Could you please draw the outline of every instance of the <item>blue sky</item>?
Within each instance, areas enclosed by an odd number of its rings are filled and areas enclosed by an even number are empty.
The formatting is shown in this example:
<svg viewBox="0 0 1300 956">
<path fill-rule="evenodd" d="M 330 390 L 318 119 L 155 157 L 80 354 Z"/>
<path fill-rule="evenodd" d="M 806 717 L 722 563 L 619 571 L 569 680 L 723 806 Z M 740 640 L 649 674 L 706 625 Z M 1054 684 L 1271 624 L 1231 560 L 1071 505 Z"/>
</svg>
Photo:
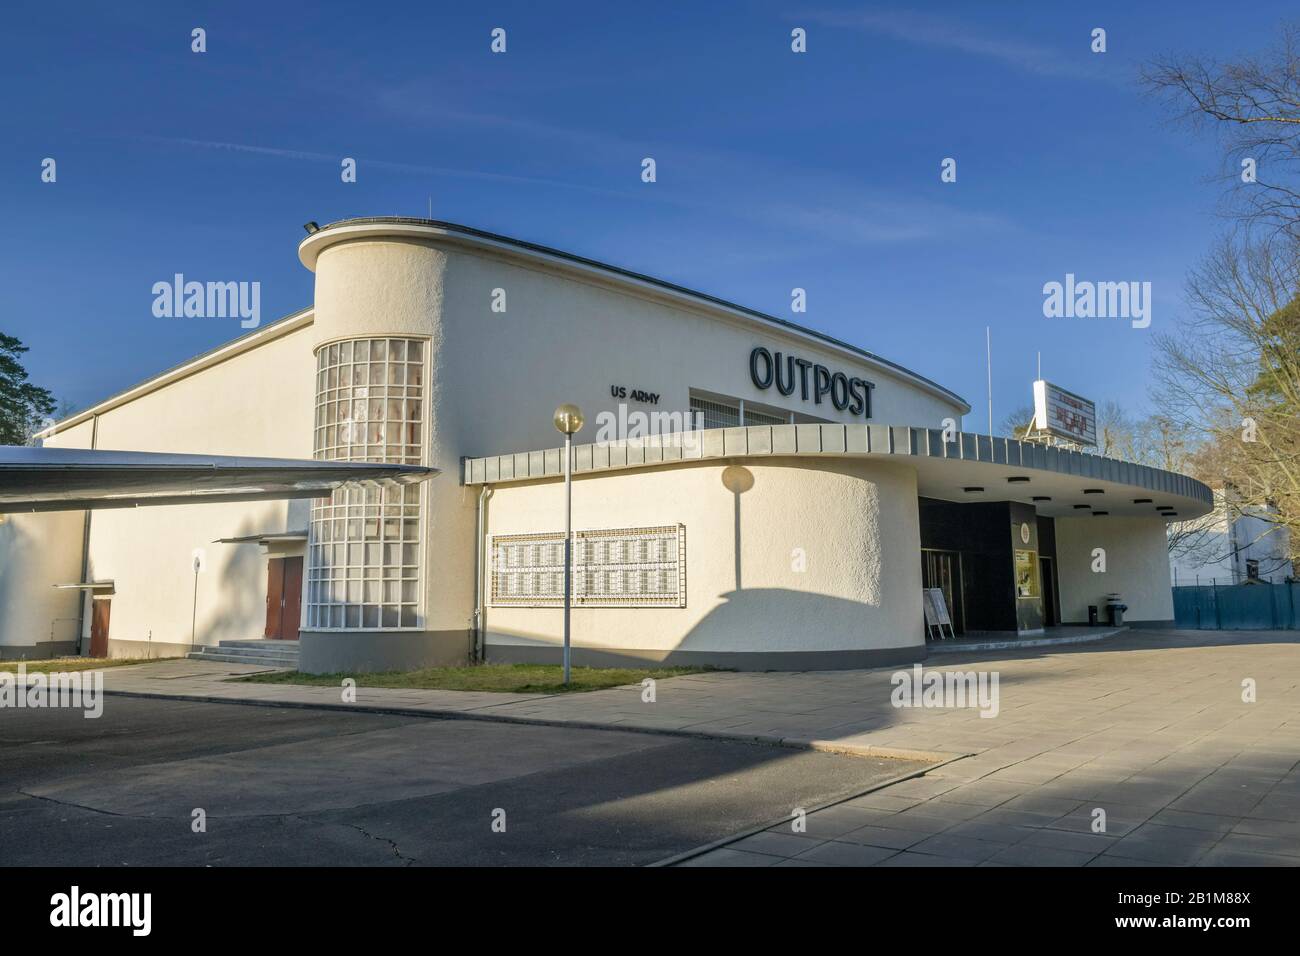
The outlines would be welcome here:
<svg viewBox="0 0 1300 956">
<path fill-rule="evenodd" d="M 984 326 L 993 327 L 995 420 L 1028 401 L 1039 350 L 1046 377 L 1085 395 L 1146 411 L 1151 333 L 1174 326 L 1184 312 L 1182 281 L 1221 229 L 1216 143 L 1175 126 L 1135 82 L 1139 65 L 1160 53 L 1194 51 L 1226 57 L 1266 47 L 1289 4 L 1192 2 L 1055 4 L 590 3 L 360 4 L 179 3 L 70 4 L 11 2 L 0 47 L 2 124 L 0 329 L 26 341 L 32 379 L 81 407 L 241 333 L 237 319 L 155 319 L 150 287 L 180 271 L 190 279 L 260 281 L 264 322 L 310 304 L 313 278 L 295 257 L 303 223 L 364 215 L 427 215 L 501 232 L 634 269 L 802 322 L 880 353 L 959 392 L 974 406 L 967 427 L 985 424 Z M 1070 273 L 1096 281 L 1151 281 L 1155 300 L 1150 330 L 1118 320 L 1044 319 L 1042 285 Z M 808 313 L 791 316 L 790 289 L 808 289 Z M 489 52 L 491 28 L 506 28 L 508 53 Z M 341 183 L 339 161 L 358 158 L 358 182 Z M 790 30 L 808 30 L 808 53 L 790 53 Z M 1107 53 L 1089 52 L 1092 28 L 1107 29 Z M 190 30 L 206 28 L 208 52 L 190 52 Z M 641 159 L 655 157 L 659 181 L 641 183 Z M 40 182 L 40 162 L 57 159 L 58 182 Z M 957 159 L 957 183 L 939 181 L 944 157 Z"/>
</svg>

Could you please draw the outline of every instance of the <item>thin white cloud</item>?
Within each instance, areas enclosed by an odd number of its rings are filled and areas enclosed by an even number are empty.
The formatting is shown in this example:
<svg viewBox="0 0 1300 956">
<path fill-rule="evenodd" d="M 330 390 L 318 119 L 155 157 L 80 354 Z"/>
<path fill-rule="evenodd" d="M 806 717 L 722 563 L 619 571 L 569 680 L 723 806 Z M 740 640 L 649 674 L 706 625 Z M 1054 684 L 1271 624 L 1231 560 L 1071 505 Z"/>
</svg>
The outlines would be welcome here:
<svg viewBox="0 0 1300 956">
<path fill-rule="evenodd" d="M 974 232 L 1004 232 L 1013 226 L 1000 216 L 965 211 L 942 203 L 911 198 L 901 199 L 821 174 L 795 175 L 789 169 L 767 168 L 757 161 L 701 155 L 695 162 L 713 164 L 715 175 L 704 179 L 734 183 L 734 172 L 741 168 L 749 179 L 737 191 L 765 198 L 756 201 L 728 202 L 711 193 L 707 196 L 657 188 L 614 189 L 554 179 L 355 157 L 360 165 L 420 175 L 456 177 L 515 185 L 573 190 L 621 201 L 651 202 L 716 217 L 724 217 L 837 244 L 890 244 L 944 239 Z M 138 139 L 174 146 L 237 153 L 302 162 L 340 164 L 342 154 L 190 138 L 147 135 Z M 510 122 L 501 117 L 492 121 Z"/>
<path fill-rule="evenodd" d="M 360 157 L 354 157 L 360 163 L 377 168 L 428 175 L 466 178 L 529 185 L 542 185 L 610 194 L 614 192 L 580 184 L 545 178 L 521 176 L 487 171 L 425 165 Z M 313 162 L 342 163 L 343 155 L 246 144 L 175 137 L 144 136 L 140 139 L 153 142 L 212 150 L 217 150 Z"/>
<path fill-rule="evenodd" d="M 1085 68 L 1079 60 L 1057 49 L 1036 45 L 993 32 L 977 30 L 952 18 L 905 11 L 854 12 L 816 11 L 803 15 L 802 19 L 827 26 L 860 30 L 918 45 L 958 51 L 969 55 L 996 60 L 1019 70 L 1037 75 L 1115 81 L 1112 73 Z M 1087 43 L 1090 38 L 1085 35 L 1075 38 L 1080 44 Z"/>
</svg>

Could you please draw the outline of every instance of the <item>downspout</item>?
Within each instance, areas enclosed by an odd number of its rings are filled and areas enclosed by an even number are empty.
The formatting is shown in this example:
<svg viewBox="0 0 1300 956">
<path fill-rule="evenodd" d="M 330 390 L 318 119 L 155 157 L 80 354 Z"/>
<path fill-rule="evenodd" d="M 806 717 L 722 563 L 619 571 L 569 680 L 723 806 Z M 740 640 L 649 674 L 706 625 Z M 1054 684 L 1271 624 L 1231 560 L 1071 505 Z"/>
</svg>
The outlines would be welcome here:
<svg viewBox="0 0 1300 956">
<path fill-rule="evenodd" d="M 92 510 L 88 509 L 84 512 L 80 584 L 88 583 L 89 565 L 89 547 L 91 531 Z M 87 600 L 93 600 L 93 591 L 81 591 L 81 600 L 78 608 L 76 646 L 77 657 L 83 655 L 83 648 L 86 608 Z M 98 423 L 99 415 L 95 414 L 92 418 L 92 431 L 90 449 L 95 450 L 97 446 Z"/>
<path fill-rule="evenodd" d="M 485 510 L 487 501 L 493 490 L 490 485 L 484 485 L 478 497 L 476 538 L 475 542 L 476 592 L 473 621 L 474 639 L 473 657 L 475 661 L 481 663 L 485 661 L 485 637 L 483 627 L 483 601 L 485 574 L 486 550 L 484 546 L 485 520 Z"/>
</svg>

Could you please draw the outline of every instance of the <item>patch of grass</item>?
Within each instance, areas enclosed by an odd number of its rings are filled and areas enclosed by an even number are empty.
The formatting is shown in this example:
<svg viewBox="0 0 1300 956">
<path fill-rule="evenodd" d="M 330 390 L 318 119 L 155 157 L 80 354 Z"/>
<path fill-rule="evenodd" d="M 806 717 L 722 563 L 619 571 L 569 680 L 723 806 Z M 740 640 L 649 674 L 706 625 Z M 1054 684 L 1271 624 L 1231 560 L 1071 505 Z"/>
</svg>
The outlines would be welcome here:
<svg viewBox="0 0 1300 956">
<path fill-rule="evenodd" d="M 0 660 L 0 671 L 16 673 L 20 664 L 24 666 L 27 674 L 95 670 L 122 666 L 152 663 L 162 659 L 148 658 L 114 658 L 62 657 L 33 660 L 24 660 L 8 659 Z"/>
<path fill-rule="evenodd" d="M 353 678 L 359 687 L 427 689 L 549 694 L 597 690 L 637 683 L 648 677 L 656 680 L 703 672 L 711 668 L 683 667 L 637 669 L 572 667 L 570 685 L 562 684 L 562 667 L 558 665 L 504 664 L 483 664 L 472 666 L 428 668 L 419 670 L 364 673 L 305 674 L 295 671 L 266 672 L 231 679 L 241 682 L 339 687 L 345 678 Z"/>
</svg>

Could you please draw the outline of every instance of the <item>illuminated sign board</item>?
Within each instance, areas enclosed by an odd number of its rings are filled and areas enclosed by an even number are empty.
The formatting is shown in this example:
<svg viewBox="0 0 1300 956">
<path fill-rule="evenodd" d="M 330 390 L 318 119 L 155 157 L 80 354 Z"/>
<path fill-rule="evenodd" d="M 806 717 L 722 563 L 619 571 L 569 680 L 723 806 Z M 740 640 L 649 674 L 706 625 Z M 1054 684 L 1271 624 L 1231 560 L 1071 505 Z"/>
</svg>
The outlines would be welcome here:
<svg viewBox="0 0 1300 956">
<path fill-rule="evenodd" d="M 1038 431 L 1086 446 L 1095 446 L 1097 442 L 1095 403 L 1042 380 L 1036 380 L 1033 385 L 1035 411 L 1034 428 Z"/>
</svg>

